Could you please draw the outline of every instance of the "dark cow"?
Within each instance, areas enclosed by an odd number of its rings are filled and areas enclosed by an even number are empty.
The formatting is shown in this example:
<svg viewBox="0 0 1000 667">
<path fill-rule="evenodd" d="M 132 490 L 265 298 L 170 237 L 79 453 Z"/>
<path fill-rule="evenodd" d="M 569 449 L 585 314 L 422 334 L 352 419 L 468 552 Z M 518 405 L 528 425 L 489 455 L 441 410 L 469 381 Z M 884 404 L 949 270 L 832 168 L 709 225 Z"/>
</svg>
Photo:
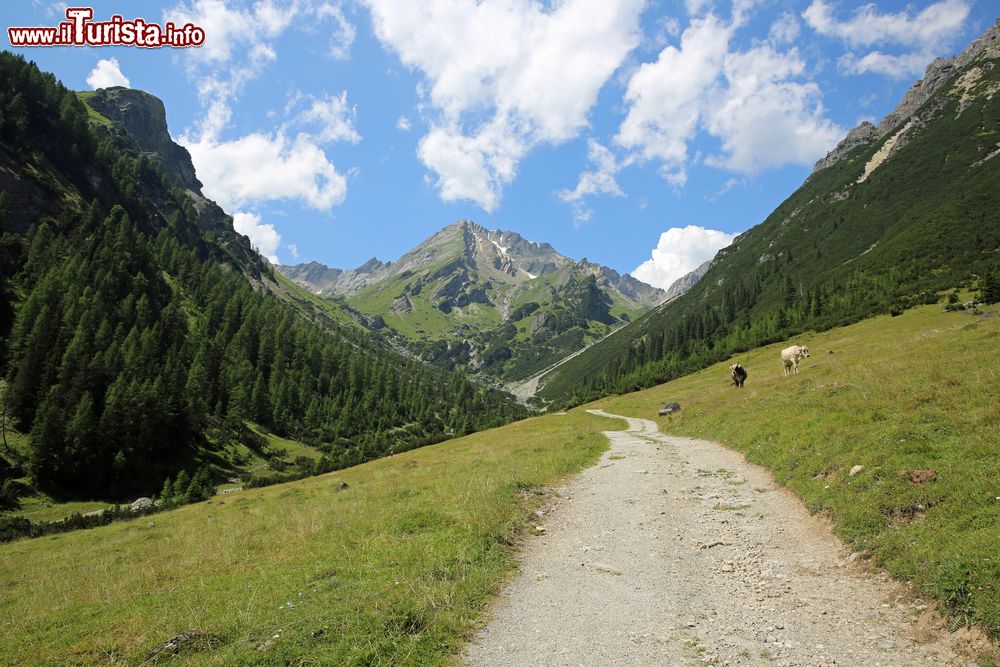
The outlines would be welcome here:
<svg viewBox="0 0 1000 667">
<path fill-rule="evenodd" d="M 737 363 L 732 365 L 731 366 L 731 374 L 733 385 L 737 388 L 742 388 L 748 375 L 746 369 L 741 364 Z"/>
</svg>

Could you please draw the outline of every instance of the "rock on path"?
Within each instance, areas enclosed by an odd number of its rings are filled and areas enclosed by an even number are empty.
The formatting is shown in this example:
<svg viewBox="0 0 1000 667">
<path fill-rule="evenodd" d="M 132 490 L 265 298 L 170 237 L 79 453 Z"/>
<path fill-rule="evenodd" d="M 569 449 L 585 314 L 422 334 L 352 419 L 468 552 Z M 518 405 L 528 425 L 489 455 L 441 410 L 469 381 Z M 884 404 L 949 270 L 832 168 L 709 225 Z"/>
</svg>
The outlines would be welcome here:
<svg viewBox="0 0 1000 667">
<path fill-rule="evenodd" d="M 653 421 L 627 418 L 628 431 L 606 433 L 611 447 L 598 463 L 570 481 L 541 520 L 544 531 L 525 545 L 519 574 L 500 597 L 489 623 L 469 646 L 464 657 L 468 665 L 863 665 L 967 665 L 941 638 L 917 644 L 914 621 L 923 607 L 901 597 L 899 587 L 883 576 L 866 573 L 848 561 L 842 544 L 789 493 L 778 488 L 768 473 L 720 444 L 661 434 Z M 616 416 L 592 409 L 593 415 Z"/>
</svg>

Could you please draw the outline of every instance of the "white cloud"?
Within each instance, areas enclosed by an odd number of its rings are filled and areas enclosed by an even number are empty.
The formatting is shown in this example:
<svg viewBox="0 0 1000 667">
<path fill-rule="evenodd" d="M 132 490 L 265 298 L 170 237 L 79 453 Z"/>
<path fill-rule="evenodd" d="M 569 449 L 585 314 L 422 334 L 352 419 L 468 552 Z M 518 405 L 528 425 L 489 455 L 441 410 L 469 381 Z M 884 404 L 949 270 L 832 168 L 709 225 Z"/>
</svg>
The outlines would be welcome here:
<svg viewBox="0 0 1000 667">
<path fill-rule="evenodd" d="M 473 136 L 466 136 L 458 126 L 445 127 L 433 126 L 428 134 L 421 139 L 418 145 L 418 155 L 423 163 L 438 175 L 436 182 L 442 201 L 472 200 L 488 211 L 493 211 L 498 206 L 502 187 L 514 179 L 517 164 L 529 150 L 523 139 L 510 129 L 505 121 L 500 120 L 481 127 Z"/>
<path fill-rule="evenodd" d="M 769 31 L 768 39 L 776 45 L 793 43 L 799 36 L 801 28 L 800 24 L 795 15 L 789 12 L 783 12 L 771 25 Z"/>
<path fill-rule="evenodd" d="M 260 216 L 252 213 L 244 212 L 237 212 L 232 215 L 234 228 L 238 233 L 248 236 L 253 247 L 273 264 L 279 264 L 276 252 L 280 244 L 280 236 L 272 224 L 261 224 Z M 298 256 L 294 252 L 292 256 Z"/>
<path fill-rule="evenodd" d="M 593 212 L 583 204 L 583 198 L 590 196 L 604 194 L 621 197 L 625 196 L 616 179 L 616 174 L 627 165 L 618 161 L 612 151 L 593 139 L 588 139 L 588 156 L 590 161 L 595 168 L 580 174 L 576 187 L 572 190 L 565 189 L 558 192 L 558 197 L 563 201 L 570 204 L 573 210 L 575 223 L 577 227 L 591 218 Z"/>
<path fill-rule="evenodd" d="M 614 141 L 626 149 L 637 150 L 645 160 L 657 159 L 672 165 L 683 165 L 687 158 L 687 143 L 694 136 L 707 94 L 716 83 L 727 52 L 732 30 L 713 15 L 706 18 L 694 20 L 682 35 L 680 47 L 668 46 L 662 50 L 655 62 L 645 63 L 638 68 L 629 81 L 625 97 L 630 109 Z"/>
<path fill-rule="evenodd" d="M 833 16 L 833 7 L 824 0 L 814 0 L 802 14 L 809 25 L 820 34 L 838 38 L 853 46 L 871 46 L 877 44 L 893 43 L 910 46 L 919 46 L 946 41 L 960 32 L 971 9 L 971 4 L 966 0 L 942 0 L 928 6 L 913 16 L 907 11 L 896 13 L 880 13 L 874 4 L 867 4 L 856 9 L 847 21 L 839 21 Z"/>
<path fill-rule="evenodd" d="M 129 79 L 122 73 L 117 58 L 111 58 L 99 60 L 95 67 L 86 78 L 86 82 L 93 90 L 115 86 L 119 86 L 130 87 Z"/>
<path fill-rule="evenodd" d="M 713 15 L 693 20 L 682 36 L 679 47 L 666 46 L 655 61 L 641 65 L 630 78 L 625 97 L 629 111 L 619 130 L 614 142 L 645 160 L 660 161 L 660 174 L 677 190 L 686 184 L 689 145 L 702 130 L 720 140 L 722 153 L 705 158 L 708 165 L 748 174 L 788 164 L 810 164 L 843 136 L 843 129 L 823 117 L 822 94 L 817 84 L 804 80 L 805 65 L 795 49 L 780 53 L 770 44 L 759 45 L 744 52 L 729 52 L 730 40 L 752 3 L 747 1 L 730 25 Z M 793 30 L 787 25 L 771 32 L 784 40 Z"/>
<path fill-rule="evenodd" d="M 639 41 L 638 19 L 644 0 L 627 0 L 613 3 L 602 0 L 565 0 L 546 7 L 532 0 L 484 0 L 474 3 L 437 2 L 417 3 L 406 0 L 367 0 L 379 40 L 398 55 L 402 63 L 426 76 L 426 86 L 421 86 L 432 116 L 428 134 L 421 140 L 417 155 L 436 176 L 435 182 L 444 200 L 470 199 L 489 211 L 497 207 L 504 187 L 515 177 L 519 161 L 534 147 L 543 143 L 558 143 L 579 135 L 600 89 Z"/>
<path fill-rule="evenodd" d="M 267 41 L 280 35 L 292 22 L 298 12 L 298 4 L 277 4 L 269 0 L 261 0 L 246 10 L 235 7 L 234 3 L 228 3 L 221 0 L 193 0 L 188 3 L 180 3 L 164 12 L 164 20 L 183 25 L 189 22 L 203 28 L 206 34 L 205 43 L 197 49 L 190 49 L 190 58 L 216 65 L 227 63 L 238 53 L 269 47 Z"/>
<path fill-rule="evenodd" d="M 841 71 L 847 74 L 861 74 L 870 72 L 898 79 L 919 75 L 934 58 L 931 53 L 917 52 L 897 55 L 887 54 L 876 50 L 859 57 L 853 53 L 847 53 L 838 58 L 838 66 Z"/>
<path fill-rule="evenodd" d="M 559 197 L 566 202 L 578 201 L 585 196 L 597 194 L 608 194 L 616 196 L 624 196 L 615 178 L 615 174 L 625 165 L 620 164 L 610 150 L 593 139 L 588 139 L 588 158 L 597 169 L 581 173 L 576 188 L 572 190 L 563 190 L 559 192 Z"/>
<path fill-rule="evenodd" d="M 794 49 L 786 53 L 779 53 L 767 44 L 745 52 L 727 55 L 723 71 L 726 83 L 725 91 L 705 112 L 705 129 L 721 140 L 723 153 L 706 159 L 707 164 L 726 168 L 741 173 L 752 174 L 787 164 L 810 164 L 832 147 L 844 134 L 844 129 L 823 117 L 820 88 L 816 83 L 796 81 L 805 72 L 805 65 Z"/>
<path fill-rule="evenodd" d="M 329 54 L 333 59 L 342 60 L 349 58 L 350 50 L 356 36 L 356 28 L 345 16 L 340 3 L 322 3 L 316 7 L 315 14 L 319 19 L 330 18 L 336 26 L 331 32 Z"/>
<path fill-rule="evenodd" d="M 632 273 L 634 277 L 648 284 L 665 289 L 678 279 L 713 257 L 721 249 L 731 244 L 736 235 L 697 226 L 690 225 L 682 228 L 671 228 L 661 234 L 656 248 L 652 250 L 651 257 L 636 268 Z"/>
<path fill-rule="evenodd" d="M 832 6 L 824 0 L 814 0 L 802 14 L 808 25 L 819 34 L 843 41 L 853 50 L 840 59 L 841 69 L 848 73 L 874 72 L 897 78 L 919 74 L 934 57 L 942 55 L 950 42 L 961 33 L 972 6 L 971 0 L 940 0 L 913 14 L 911 7 L 897 13 L 880 13 L 874 4 L 867 4 L 857 8 L 846 21 L 837 19 Z M 860 56 L 855 50 L 875 46 L 895 45 L 907 48 L 907 53 L 888 54 L 881 50 L 875 50 Z"/>
<path fill-rule="evenodd" d="M 325 211 L 344 201 L 348 183 L 327 156 L 324 147 L 334 142 L 357 143 L 362 139 L 356 128 L 357 109 L 348 103 L 346 90 L 336 95 L 292 95 L 285 110 L 286 120 L 272 130 L 252 132 L 235 138 L 225 137 L 232 120 L 232 106 L 246 85 L 279 58 L 274 43 L 291 28 L 313 30 L 323 23 L 334 23 L 332 34 L 342 49 L 334 57 L 346 57 L 354 36 L 354 29 L 344 16 L 339 2 L 317 2 L 313 0 L 258 0 L 248 7 L 220 0 L 189 0 L 164 11 L 164 20 L 198 25 L 206 30 L 206 46 L 184 52 L 187 74 L 194 82 L 205 112 L 197 126 L 180 137 L 180 141 L 190 152 L 206 194 L 228 209 L 273 200 L 300 200 L 314 209 Z"/>
<path fill-rule="evenodd" d="M 280 130 L 275 134 L 252 133 L 231 141 L 219 141 L 212 137 L 202 138 L 196 141 L 182 139 L 182 144 L 190 151 L 206 194 L 228 210 L 249 204 L 282 199 L 299 199 L 314 209 L 325 211 L 343 201 L 347 191 L 346 179 L 340 174 L 314 139 L 303 133 L 290 139 Z"/>
<path fill-rule="evenodd" d="M 299 252 L 296 244 L 292 243 L 288 243 L 287 247 L 293 259 L 299 259 Z"/>
<path fill-rule="evenodd" d="M 725 182 L 720 190 L 713 195 L 707 198 L 708 200 L 712 202 L 716 201 L 730 191 L 743 184 L 742 180 L 734 177 L 729 179 Z"/>
<path fill-rule="evenodd" d="M 686 184 L 688 179 L 687 170 L 683 168 L 678 168 L 672 169 L 666 165 L 662 165 L 658 170 L 658 174 L 671 185 L 675 191 L 681 191 Z"/>
<path fill-rule="evenodd" d="M 404 115 L 400 115 L 395 125 L 396 129 L 402 132 L 407 132 L 411 129 L 412 125 L 410 119 Z"/>
<path fill-rule="evenodd" d="M 712 8 L 713 4 L 711 0 L 684 0 L 684 3 L 687 14 L 691 16 L 696 16 L 701 15 L 704 11 Z"/>
<path fill-rule="evenodd" d="M 349 104 L 347 100 L 347 90 L 338 95 L 316 96 L 298 96 L 289 103 L 287 110 L 294 108 L 299 100 L 305 99 L 308 105 L 293 121 L 301 126 L 314 128 L 318 131 L 311 133 L 320 141 L 330 143 L 330 142 L 345 141 L 356 144 L 362 140 L 355 127 L 357 115 L 356 107 Z"/>
</svg>

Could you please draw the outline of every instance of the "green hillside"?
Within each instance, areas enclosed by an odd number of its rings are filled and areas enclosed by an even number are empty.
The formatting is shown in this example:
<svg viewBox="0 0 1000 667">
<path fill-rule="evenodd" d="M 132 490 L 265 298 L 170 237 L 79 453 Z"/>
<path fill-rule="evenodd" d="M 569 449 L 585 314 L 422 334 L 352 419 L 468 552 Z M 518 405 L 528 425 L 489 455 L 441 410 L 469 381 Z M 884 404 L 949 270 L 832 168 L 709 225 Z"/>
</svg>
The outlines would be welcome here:
<svg viewBox="0 0 1000 667">
<path fill-rule="evenodd" d="M 829 167 L 816 172 L 762 223 L 739 236 L 731 246 L 719 252 L 707 273 L 686 295 L 654 311 L 607 341 L 597 345 L 545 378 L 541 395 L 552 400 L 574 403 L 608 393 L 621 393 L 668 380 L 755 346 L 779 340 L 810 329 L 823 329 L 906 308 L 933 298 L 934 292 L 1000 273 L 1000 160 L 995 159 L 1000 130 L 1000 54 L 994 46 L 954 72 L 952 81 L 938 90 L 905 122 L 899 122 L 881 138 L 856 146 Z"/>
<path fill-rule="evenodd" d="M 548 485 L 594 461 L 606 445 L 600 431 L 615 428 L 615 422 L 583 414 L 538 418 L 299 482 L 233 494 L 166 513 L 100 528 L 0 546 L 0 619 L 0 664 L 141 664 L 156 646 L 192 630 L 198 635 L 178 652 L 183 659 L 198 664 L 435 664 L 454 654 L 514 565 L 512 552 L 534 507 L 546 497 Z"/>
</svg>

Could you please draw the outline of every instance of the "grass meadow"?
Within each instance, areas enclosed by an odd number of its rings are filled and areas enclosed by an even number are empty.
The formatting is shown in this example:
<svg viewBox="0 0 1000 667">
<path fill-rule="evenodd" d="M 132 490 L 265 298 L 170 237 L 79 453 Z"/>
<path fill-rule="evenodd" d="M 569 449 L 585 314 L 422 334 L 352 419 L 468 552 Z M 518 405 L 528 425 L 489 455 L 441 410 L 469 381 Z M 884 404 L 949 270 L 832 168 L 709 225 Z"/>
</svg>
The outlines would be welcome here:
<svg viewBox="0 0 1000 667">
<path fill-rule="evenodd" d="M 486 604 L 514 567 L 513 549 L 543 489 L 596 460 L 607 445 L 600 431 L 617 428 L 613 421 L 578 413 L 532 419 L 307 480 L 233 494 L 138 520 L 0 546 L 0 664 L 140 664 L 156 646 L 179 634 L 195 630 L 199 634 L 176 654 L 192 664 L 426 664 L 447 660 L 475 627 Z M 154 662 L 168 662 L 176 657 L 164 654 Z"/>
</svg>

